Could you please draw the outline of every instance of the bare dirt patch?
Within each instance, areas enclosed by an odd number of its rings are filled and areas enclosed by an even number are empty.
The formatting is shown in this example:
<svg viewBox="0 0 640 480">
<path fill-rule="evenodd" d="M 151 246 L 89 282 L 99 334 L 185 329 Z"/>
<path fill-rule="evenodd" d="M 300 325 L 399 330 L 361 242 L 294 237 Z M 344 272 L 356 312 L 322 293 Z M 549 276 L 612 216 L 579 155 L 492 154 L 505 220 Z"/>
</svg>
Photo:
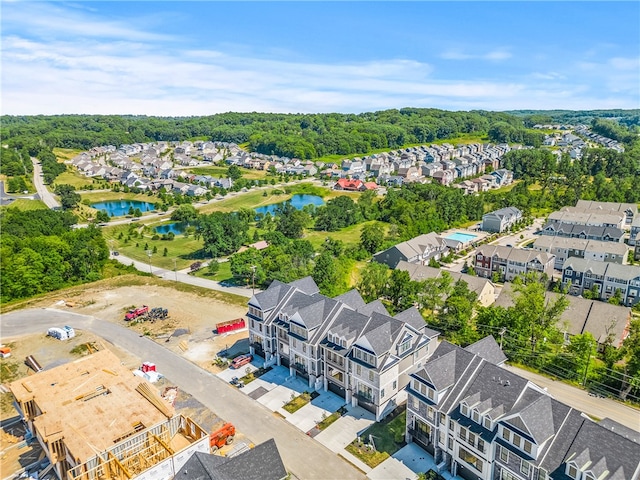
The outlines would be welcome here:
<svg viewBox="0 0 640 480">
<path fill-rule="evenodd" d="M 214 373 L 221 370 L 212 362 L 219 352 L 226 350 L 233 356 L 249 351 L 247 330 L 218 336 L 214 332 L 216 323 L 242 317 L 246 314 L 246 305 L 235 299 L 226 303 L 224 296 L 202 289 L 188 289 L 180 285 L 164 285 L 156 279 L 133 279 L 134 285 L 122 285 L 117 278 L 49 294 L 39 299 L 31 300 L 16 308 L 55 308 L 62 311 L 91 315 L 103 320 L 117 323 L 145 335 L 203 368 Z M 76 337 L 66 341 L 60 341 L 47 336 L 46 332 L 12 339 L 8 342 L 2 342 L 12 347 L 12 357 L 0 360 L 0 381 L 4 384 L 35 373 L 23 362 L 27 355 L 33 355 L 45 370 L 79 358 L 97 349 L 109 348 L 132 370 L 139 367 L 142 360 L 131 353 L 123 351 L 90 332 L 76 330 Z M 177 412 L 190 416 L 206 430 L 216 427 L 222 420 L 185 392 L 180 392 L 175 404 Z M 3 472 L 16 471 L 25 465 L 25 459 L 39 455 L 32 447 L 17 448 L 13 447 L 10 452 L 4 448 L 0 452 L 0 467 Z M 124 321 L 124 315 L 129 308 L 143 305 L 166 308 L 169 316 L 166 320 L 128 322 Z M 1 420 L 16 419 L 17 413 L 12 405 L 12 394 L 0 392 Z M 171 379 L 166 378 L 155 384 L 159 391 L 171 385 Z M 246 440 L 239 431 L 236 443 Z"/>
</svg>

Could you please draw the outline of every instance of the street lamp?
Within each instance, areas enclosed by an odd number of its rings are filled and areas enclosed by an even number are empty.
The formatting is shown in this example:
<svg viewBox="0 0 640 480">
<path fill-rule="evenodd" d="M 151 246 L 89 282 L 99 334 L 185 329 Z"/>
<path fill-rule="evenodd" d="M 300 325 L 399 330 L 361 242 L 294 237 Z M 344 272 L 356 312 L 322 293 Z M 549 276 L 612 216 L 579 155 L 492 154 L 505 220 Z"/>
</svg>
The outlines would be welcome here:
<svg viewBox="0 0 640 480">
<path fill-rule="evenodd" d="M 177 272 L 176 263 L 176 259 L 174 258 L 173 260 L 174 266 L 175 281 L 177 284 Z"/>
<path fill-rule="evenodd" d="M 152 250 L 146 250 L 146 255 L 147 253 L 148 258 L 150 273 L 151 275 L 152 273 L 151 260 L 152 252 L 153 254 Z"/>
</svg>

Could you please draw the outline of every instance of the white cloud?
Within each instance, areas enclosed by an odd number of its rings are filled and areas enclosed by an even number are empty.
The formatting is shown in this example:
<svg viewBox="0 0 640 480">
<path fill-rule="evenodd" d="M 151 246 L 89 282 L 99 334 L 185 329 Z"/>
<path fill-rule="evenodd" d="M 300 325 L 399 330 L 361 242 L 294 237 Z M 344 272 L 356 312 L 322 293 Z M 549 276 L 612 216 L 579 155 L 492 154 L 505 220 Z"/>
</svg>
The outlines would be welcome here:
<svg viewBox="0 0 640 480">
<path fill-rule="evenodd" d="M 449 50 L 442 53 L 440 57 L 447 60 L 478 60 L 499 61 L 506 60 L 512 57 L 512 54 L 505 49 L 498 49 L 486 53 L 474 54 L 465 53 L 459 50 Z"/>
<path fill-rule="evenodd" d="M 126 21 L 104 21 L 93 13 L 57 5 L 24 3 L 3 11 L 2 88 L 3 114 L 41 114 L 86 113 L 167 115 L 199 115 L 230 111 L 299 112 L 357 112 L 408 106 L 466 110 L 470 109 L 567 108 L 634 108 L 637 104 L 638 59 L 617 57 L 598 63 L 593 60 L 557 71 L 540 71 L 516 76 L 501 70 L 493 63 L 484 73 L 469 68 L 461 77 L 448 78 L 437 65 L 418 60 L 393 58 L 337 63 L 323 63 L 300 57 L 294 52 L 279 51 L 271 56 L 269 46 L 259 45 L 262 54 L 258 57 L 251 45 L 216 46 L 215 50 L 192 46 L 188 33 L 178 39 L 154 33 L 149 26 L 159 18 L 131 18 Z M 452 60 L 478 60 L 496 62 L 512 58 L 507 48 L 499 48 L 488 52 L 471 54 L 452 49 L 441 57 Z M 589 87 L 588 77 L 607 89 L 606 94 Z M 575 70 L 585 77 L 585 81 L 576 80 Z"/>
</svg>

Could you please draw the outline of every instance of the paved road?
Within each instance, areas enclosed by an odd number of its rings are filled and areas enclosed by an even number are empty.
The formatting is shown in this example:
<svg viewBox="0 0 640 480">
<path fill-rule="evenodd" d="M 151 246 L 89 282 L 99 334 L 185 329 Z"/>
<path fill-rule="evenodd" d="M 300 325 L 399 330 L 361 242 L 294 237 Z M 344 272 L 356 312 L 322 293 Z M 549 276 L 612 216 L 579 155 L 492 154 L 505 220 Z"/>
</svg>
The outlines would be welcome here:
<svg viewBox="0 0 640 480">
<path fill-rule="evenodd" d="M 253 297 L 253 292 L 259 293 L 262 290 L 243 287 L 226 287 L 215 281 L 202 278 L 171 270 L 164 269 L 148 264 L 150 263 L 141 262 L 119 254 L 116 256 L 111 255 L 111 258 L 116 260 L 125 265 L 132 265 L 138 270 L 143 272 L 150 273 L 154 275 L 167 280 L 179 282 L 219 291 L 233 294 L 249 298 Z"/>
<path fill-rule="evenodd" d="M 600 398 L 591 396 L 585 391 L 562 382 L 553 380 L 538 374 L 525 370 L 510 366 L 506 366 L 507 369 L 529 380 L 546 389 L 555 398 L 566 404 L 593 416 L 600 419 L 608 417 L 636 430 L 640 431 L 640 410 L 635 409 L 613 400 Z"/>
<path fill-rule="evenodd" d="M 203 370 L 182 357 L 166 349 L 153 341 L 119 325 L 93 317 L 48 309 L 34 309 L 15 312 L 3 316 L 0 321 L 4 338 L 32 333 L 44 332 L 53 325 L 70 325 L 77 329 L 90 331 L 119 347 L 137 356 L 142 360 L 151 361 L 157 365 L 158 370 L 179 387 L 190 394 L 208 408 L 224 419 L 233 423 L 256 444 L 274 437 L 286 467 L 297 477 L 303 479 L 341 480 L 362 479 L 364 475 L 321 444 L 306 435 L 290 424 L 277 417 L 269 410 L 214 375 Z"/>
<path fill-rule="evenodd" d="M 44 184 L 42 174 L 41 164 L 35 157 L 31 157 L 33 165 L 33 179 L 36 190 L 40 199 L 44 202 L 47 207 L 52 209 L 60 207 L 60 204 L 55 198 L 49 191 Z"/>
</svg>

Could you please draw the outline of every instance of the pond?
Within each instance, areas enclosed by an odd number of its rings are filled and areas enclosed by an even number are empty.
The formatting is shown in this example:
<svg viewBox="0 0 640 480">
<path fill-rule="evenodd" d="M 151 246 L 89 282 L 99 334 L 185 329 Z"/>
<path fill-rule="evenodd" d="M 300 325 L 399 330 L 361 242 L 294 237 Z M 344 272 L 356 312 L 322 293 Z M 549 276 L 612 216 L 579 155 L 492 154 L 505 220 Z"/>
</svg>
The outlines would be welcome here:
<svg viewBox="0 0 640 480">
<path fill-rule="evenodd" d="M 130 208 L 134 209 L 138 208 L 142 213 L 155 210 L 154 204 L 148 202 L 132 200 L 116 200 L 114 201 L 107 201 L 95 203 L 90 205 L 94 209 L 106 211 L 110 216 L 123 216 L 129 213 Z"/>
<path fill-rule="evenodd" d="M 155 227 L 154 230 L 157 234 L 166 234 L 171 232 L 175 235 L 183 234 L 189 224 L 182 222 L 172 222 Z"/>
<path fill-rule="evenodd" d="M 299 210 L 308 205 L 321 206 L 325 203 L 322 197 L 316 195 L 302 194 L 295 194 L 290 200 L 292 206 Z M 264 214 L 269 213 L 273 216 L 277 207 L 284 204 L 286 202 L 280 202 L 282 203 L 273 204 L 256 208 L 255 211 L 259 214 Z"/>
</svg>

